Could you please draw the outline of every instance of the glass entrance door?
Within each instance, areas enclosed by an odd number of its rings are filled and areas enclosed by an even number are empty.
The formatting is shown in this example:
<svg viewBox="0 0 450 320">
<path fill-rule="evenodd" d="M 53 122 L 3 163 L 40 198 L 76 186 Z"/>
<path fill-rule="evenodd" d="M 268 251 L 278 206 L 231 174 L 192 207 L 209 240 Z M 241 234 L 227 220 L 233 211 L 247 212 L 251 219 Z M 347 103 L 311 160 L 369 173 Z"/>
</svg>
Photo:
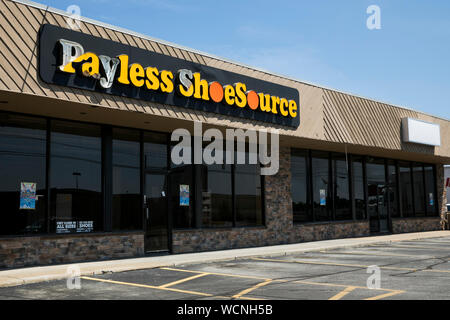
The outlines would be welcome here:
<svg viewBox="0 0 450 320">
<path fill-rule="evenodd" d="M 145 189 L 144 197 L 145 219 L 146 232 L 145 237 L 145 252 L 156 252 L 167 251 L 169 250 L 168 239 L 168 217 L 167 188 L 167 174 L 145 173 Z"/>
<path fill-rule="evenodd" d="M 368 202 L 368 212 L 370 224 L 370 230 L 372 233 L 385 232 L 389 231 L 388 217 L 387 190 L 384 160 L 377 161 L 376 159 L 371 162 L 367 162 L 367 166 Z"/>
</svg>

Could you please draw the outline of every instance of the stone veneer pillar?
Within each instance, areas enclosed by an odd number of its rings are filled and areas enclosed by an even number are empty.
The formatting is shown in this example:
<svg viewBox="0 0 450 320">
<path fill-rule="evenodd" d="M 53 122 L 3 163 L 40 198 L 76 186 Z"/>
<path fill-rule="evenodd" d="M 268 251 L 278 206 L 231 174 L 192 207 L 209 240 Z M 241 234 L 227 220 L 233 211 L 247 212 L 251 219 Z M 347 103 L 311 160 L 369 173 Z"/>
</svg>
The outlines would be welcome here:
<svg viewBox="0 0 450 320">
<path fill-rule="evenodd" d="M 447 221 L 446 213 L 447 213 L 446 203 L 447 199 L 447 189 L 445 186 L 445 170 L 444 165 L 440 164 L 436 165 L 436 169 L 437 191 L 437 203 L 440 214 L 440 221 L 441 229 L 446 229 L 449 225 L 449 221 Z"/>
</svg>

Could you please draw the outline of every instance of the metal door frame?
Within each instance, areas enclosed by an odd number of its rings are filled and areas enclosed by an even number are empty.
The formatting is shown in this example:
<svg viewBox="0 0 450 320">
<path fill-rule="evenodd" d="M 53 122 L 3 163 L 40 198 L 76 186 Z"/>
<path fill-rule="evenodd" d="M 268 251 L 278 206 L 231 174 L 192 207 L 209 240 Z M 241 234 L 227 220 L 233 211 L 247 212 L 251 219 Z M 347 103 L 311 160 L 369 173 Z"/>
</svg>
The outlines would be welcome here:
<svg viewBox="0 0 450 320">
<path fill-rule="evenodd" d="M 385 205 L 387 212 L 386 218 L 387 224 L 387 232 L 392 233 L 391 210 L 390 205 L 389 192 L 388 188 L 389 188 L 388 166 L 387 159 L 384 159 L 383 163 L 384 169 L 384 197 Z M 376 198 L 377 202 L 376 211 L 377 215 L 376 216 L 378 227 L 377 231 L 370 231 L 371 234 L 384 233 L 386 232 L 381 231 L 381 224 L 379 204 L 379 197 L 383 195 L 379 193 L 379 183 L 377 183 Z M 367 217 L 369 220 L 369 229 L 370 227 L 370 222 L 371 218 L 369 212 L 367 212 Z M 367 191 L 368 191 L 369 181 L 368 177 L 366 180 Z M 369 196 L 367 193 L 367 206 L 369 201 Z M 367 167 L 366 170 L 366 175 L 367 173 Z"/>
<path fill-rule="evenodd" d="M 167 250 L 164 250 L 164 252 L 173 253 L 172 240 L 173 232 L 173 228 L 171 211 L 171 204 L 169 200 L 170 196 L 169 184 L 170 152 L 170 136 L 166 134 L 167 161 L 167 165 L 166 169 L 146 169 L 144 155 L 145 155 L 144 148 L 145 141 L 144 140 L 144 131 L 141 131 L 140 144 L 141 177 L 141 205 L 143 226 L 144 236 L 144 253 L 147 254 L 155 253 L 160 251 L 147 251 L 145 247 L 145 242 L 147 235 L 148 228 L 146 214 L 146 206 L 144 198 L 146 183 L 146 174 L 154 174 L 165 175 L 166 191 L 166 206 L 167 235 L 168 239 L 167 240 Z"/>
</svg>

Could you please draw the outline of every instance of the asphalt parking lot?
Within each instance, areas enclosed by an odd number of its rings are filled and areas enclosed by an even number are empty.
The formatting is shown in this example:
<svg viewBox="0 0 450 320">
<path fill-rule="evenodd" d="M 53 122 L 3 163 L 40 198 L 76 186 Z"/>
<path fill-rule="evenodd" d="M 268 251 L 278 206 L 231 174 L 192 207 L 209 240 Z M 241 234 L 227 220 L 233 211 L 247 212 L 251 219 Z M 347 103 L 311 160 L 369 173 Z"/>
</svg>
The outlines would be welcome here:
<svg viewBox="0 0 450 320">
<path fill-rule="evenodd" d="M 0 299 L 149 299 L 153 300 L 204 299 L 269 300 L 279 299 L 314 300 L 364 300 L 415 299 L 419 300 L 438 299 L 450 300 L 450 237 L 393 242 L 389 244 L 375 244 L 364 246 L 279 256 L 261 257 L 210 263 L 150 269 L 81 277 L 79 289 L 69 289 L 66 280 L 51 281 L 13 287 L 0 288 Z M 372 277 L 368 284 L 373 287 L 378 283 L 372 279 L 378 274 L 368 273 L 368 266 L 377 266 L 379 270 L 379 288 L 367 288 L 368 278 Z"/>
</svg>

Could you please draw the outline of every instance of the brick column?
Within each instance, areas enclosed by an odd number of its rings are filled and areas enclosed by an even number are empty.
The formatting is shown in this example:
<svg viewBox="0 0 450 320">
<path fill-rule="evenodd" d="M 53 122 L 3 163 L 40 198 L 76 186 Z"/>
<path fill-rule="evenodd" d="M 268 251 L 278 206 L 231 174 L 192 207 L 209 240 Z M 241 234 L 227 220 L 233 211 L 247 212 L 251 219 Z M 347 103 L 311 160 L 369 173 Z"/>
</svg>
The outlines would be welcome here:
<svg viewBox="0 0 450 320">
<path fill-rule="evenodd" d="M 277 174 L 272 176 L 265 176 L 265 193 L 266 225 L 268 230 L 275 239 L 273 239 L 273 243 L 285 243 L 292 242 L 293 216 L 292 208 L 291 185 L 291 172 L 290 163 L 291 165 L 290 151 L 290 147 L 280 147 L 279 158 L 279 170 Z"/>
</svg>

